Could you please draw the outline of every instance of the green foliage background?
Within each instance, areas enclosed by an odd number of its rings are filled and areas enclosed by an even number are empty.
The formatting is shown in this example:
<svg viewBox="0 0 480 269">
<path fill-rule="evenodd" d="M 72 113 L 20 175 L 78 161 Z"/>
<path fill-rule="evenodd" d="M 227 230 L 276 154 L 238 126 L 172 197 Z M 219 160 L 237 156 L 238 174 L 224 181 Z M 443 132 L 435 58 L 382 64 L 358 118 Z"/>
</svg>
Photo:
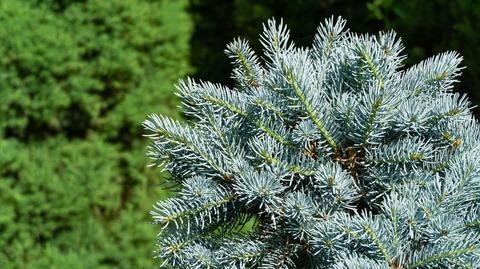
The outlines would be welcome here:
<svg viewBox="0 0 480 269">
<path fill-rule="evenodd" d="M 153 244 L 157 229 L 149 223 L 148 212 L 153 201 L 167 194 L 156 187 L 161 177 L 155 170 L 146 168 L 145 146 L 140 125 L 146 114 L 156 112 L 175 116 L 176 101 L 172 94 L 174 82 L 191 70 L 188 63 L 189 44 L 192 22 L 186 11 L 186 1 L 170 0 L 154 1 L 140 0 L 37 1 L 1 0 L 0 5 L 0 195 L 0 268 L 153 268 Z"/>
<path fill-rule="evenodd" d="M 411 64 L 440 51 L 457 50 L 465 57 L 464 65 L 468 67 L 461 78 L 460 89 L 468 94 L 475 104 L 480 104 L 480 38 L 477 33 L 480 28 L 480 6 L 476 0 L 449 1 L 337 0 L 117 0 L 0 0 L 0 268 L 153 268 L 157 263 L 153 260 L 154 240 L 159 228 L 151 225 L 148 213 L 153 202 L 169 194 L 158 186 L 162 177 L 155 169 L 146 168 L 145 145 L 140 124 L 146 115 L 154 112 L 178 117 L 177 102 L 173 94 L 173 82 L 187 74 L 193 74 L 198 78 L 230 85 L 230 63 L 223 53 L 227 43 L 237 36 L 249 39 L 256 50 L 260 50 L 258 39 L 261 23 L 272 17 L 283 17 L 291 29 L 293 38 L 298 45 L 310 44 L 320 21 L 332 15 L 341 15 L 349 20 L 348 27 L 357 32 L 375 32 L 382 29 L 395 29 L 404 39 Z"/>
</svg>

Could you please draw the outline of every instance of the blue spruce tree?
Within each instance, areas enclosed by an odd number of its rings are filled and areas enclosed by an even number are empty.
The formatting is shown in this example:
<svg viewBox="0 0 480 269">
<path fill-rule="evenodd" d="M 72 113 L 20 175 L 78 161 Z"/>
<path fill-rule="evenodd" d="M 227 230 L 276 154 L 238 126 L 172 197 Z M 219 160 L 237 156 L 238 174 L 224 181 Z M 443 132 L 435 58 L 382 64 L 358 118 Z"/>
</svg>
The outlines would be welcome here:
<svg viewBox="0 0 480 269">
<path fill-rule="evenodd" d="M 157 256 L 165 268 L 320 268 L 351 269 L 480 268 L 480 180 L 479 125 L 470 112 L 471 105 L 465 96 L 452 92 L 453 85 L 461 71 L 461 57 L 454 52 L 440 54 L 402 71 L 403 46 L 394 32 L 380 33 L 376 36 L 355 34 L 345 30 L 345 20 L 331 18 L 319 27 L 312 48 L 297 48 L 289 38 L 289 32 L 283 23 L 269 20 L 260 39 L 264 47 L 264 56 L 260 61 L 245 40 L 236 39 L 225 49 L 234 66 L 232 76 L 236 83 L 233 89 L 216 84 L 189 79 L 178 84 L 178 91 L 187 115 L 192 119 L 190 125 L 152 114 L 143 124 L 152 140 L 148 153 L 154 163 L 171 174 L 170 181 L 179 185 L 178 196 L 157 203 L 152 212 L 154 222 L 161 225 Z M 240 228 L 253 218 L 256 223 L 247 231 Z"/>
</svg>

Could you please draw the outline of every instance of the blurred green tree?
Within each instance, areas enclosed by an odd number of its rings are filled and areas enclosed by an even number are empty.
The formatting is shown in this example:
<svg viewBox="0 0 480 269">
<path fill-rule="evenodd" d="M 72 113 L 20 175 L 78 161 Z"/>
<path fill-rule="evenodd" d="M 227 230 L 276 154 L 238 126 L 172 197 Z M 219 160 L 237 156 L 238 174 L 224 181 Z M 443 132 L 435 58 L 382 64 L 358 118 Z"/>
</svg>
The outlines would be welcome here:
<svg viewBox="0 0 480 269">
<path fill-rule="evenodd" d="M 140 123 L 146 113 L 157 112 L 178 116 L 175 107 L 177 103 L 172 93 L 174 81 L 191 71 L 188 63 L 189 45 L 192 22 L 186 10 L 187 1 L 169 0 L 108 0 L 63 1 L 43 0 L 1 0 L 0 8 L 0 138 L 0 268 L 147 268 L 153 265 L 153 239 L 156 233 L 148 215 L 152 201 L 168 194 L 154 187 L 160 180 L 161 175 L 145 168 L 144 145 Z"/>
</svg>

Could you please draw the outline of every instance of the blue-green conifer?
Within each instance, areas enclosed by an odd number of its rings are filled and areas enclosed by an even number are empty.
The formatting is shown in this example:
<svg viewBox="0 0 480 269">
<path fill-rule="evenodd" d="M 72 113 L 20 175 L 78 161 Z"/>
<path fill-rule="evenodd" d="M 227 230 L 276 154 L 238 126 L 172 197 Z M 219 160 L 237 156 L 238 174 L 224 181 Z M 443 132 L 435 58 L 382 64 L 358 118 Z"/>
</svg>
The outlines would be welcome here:
<svg viewBox="0 0 480 269">
<path fill-rule="evenodd" d="M 181 123 L 163 116 L 152 115 L 143 123 L 152 141 L 148 153 L 153 162 L 171 174 L 170 181 L 179 185 L 178 196 L 157 203 L 152 212 L 154 222 L 160 225 L 157 254 L 165 268 L 320 268 L 351 269 L 480 268 L 480 180 L 479 125 L 470 112 L 471 105 L 466 97 L 451 91 L 461 71 L 461 57 L 453 51 L 435 56 L 407 69 L 401 68 L 404 57 L 402 43 L 394 32 L 383 32 L 376 35 L 360 35 L 345 30 L 345 20 L 330 18 L 320 25 L 311 48 L 297 48 L 289 38 L 289 31 L 282 21 L 268 20 L 261 38 L 264 49 L 262 58 L 257 57 L 245 40 L 237 39 L 227 46 L 226 53 L 232 59 L 235 87 L 229 88 L 217 84 L 189 79 L 178 84 L 178 93 L 191 122 Z M 256 222 L 248 233 L 240 228 L 253 218 Z"/>
</svg>

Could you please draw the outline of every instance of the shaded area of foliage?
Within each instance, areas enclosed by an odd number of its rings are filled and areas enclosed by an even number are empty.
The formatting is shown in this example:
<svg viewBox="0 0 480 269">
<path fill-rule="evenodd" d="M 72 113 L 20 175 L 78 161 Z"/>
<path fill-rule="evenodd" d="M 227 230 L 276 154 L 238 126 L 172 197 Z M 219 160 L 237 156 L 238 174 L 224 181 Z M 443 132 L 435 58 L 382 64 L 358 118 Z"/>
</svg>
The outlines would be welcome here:
<svg viewBox="0 0 480 269">
<path fill-rule="evenodd" d="M 153 201 L 167 194 L 155 186 L 162 176 L 145 168 L 144 143 L 141 138 L 140 123 L 146 111 L 165 113 L 176 117 L 176 102 L 172 93 L 174 81 L 191 70 L 188 64 L 189 40 L 192 27 L 191 20 L 186 11 L 187 1 L 111 0 L 68 1 L 6 0 L 0 2 L 0 93 L 0 203 L 0 268 L 139 268 L 152 266 L 154 228 L 147 213 Z"/>
<path fill-rule="evenodd" d="M 425 1 L 420 4 L 414 0 L 401 1 L 385 0 L 374 0 L 369 3 L 368 8 L 371 12 L 371 17 L 382 22 L 386 29 L 395 29 L 403 38 L 408 48 L 407 52 L 410 56 L 406 64 L 410 65 L 424 58 L 445 50 L 457 50 L 464 58 L 462 66 L 466 66 L 457 89 L 468 94 L 472 101 L 476 104 L 480 104 L 480 92 L 479 88 L 480 82 L 480 37 L 477 32 L 480 28 L 480 3 L 476 0 L 447 1 L 443 0 Z M 480 116 L 480 108 L 475 108 L 476 115 Z"/>
<path fill-rule="evenodd" d="M 231 85 L 229 61 L 222 52 L 226 44 L 237 35 L 253 41 L 251 45 L 255 51 L 260 51 L 260 44 L 257 40 L 261 29 L 260 24 L 271 17 L 283 18 L 292 31 L 292 36 L 299 45 L 305 46 L 313 40 L 313 35 L 320 19 L 334 15 L 340 15 L 349 20 L 352 30 L 356 32 L 374 32 L 384 29 L 394 29 L 403 38 L 409 57 L 405 64 L 409 66 L 425 58 L 446 50 L 457 50 L 465 59 L 462 65 L 467 66 L 462 77 L 462 83 L 456 88 L 468 94 L 474 104 L 480 104 L 480 97 L 478 89 L 480 74 L 480 65 L 479 38 L 475 31 L 480 28 L 480 5 L 475 0 L 457 1 L 436 0 L 419 3 L 415 0 L 404 1 L 382 0 L 361 1 L 351 0 L 310 0 L 290 1 L 286 0 L 274 1 L 233 0 L 218 2 L 210 0 L 191 0 L 191 11 L 195 21 L 195 30 L 193 35 L 191 61 L 196 68 L 198 77 L 204 79 Z M 212 67 L 199 69 L 203 66 Z M 477 116 L 480 111 L 475 109 Z"/>
<path fill-rule="evenodd" d="M 260 51 L 261 47 L 258 37 L 262 30 L 261 24 L 271 17 L 282 18 L 290 28 L 292 36 L 298 44 L 304 46 L 311 43 L 316 29 L 320 20 L 333 15 L 342 15 L 352 21 L 352 29 L 358 31 L 363 27 L 371 29 L 376 27 L 368 20 L 365 3 L 361 1 L 335 0 L 310 0 L 292 1 L 282 0 L 278 1 L 270 0 L 261 1 L 247 0 L 234 0 L 218 2 L 213 0 L 191 0 L 190 10 L 194 19 L 194 33 L 192 39 L 192 47 L 191 62 L 196 68 L 196 76 L 203 79 L 230 85 L 233 81 L 229 79 L 231 69 L 230 62 L 223 52 L 226 44 L 238 36 L 251 40 L 251 46 L 256 51 Z M 207 66 L 212 68 L 201 68 Z"/>
</svg>

